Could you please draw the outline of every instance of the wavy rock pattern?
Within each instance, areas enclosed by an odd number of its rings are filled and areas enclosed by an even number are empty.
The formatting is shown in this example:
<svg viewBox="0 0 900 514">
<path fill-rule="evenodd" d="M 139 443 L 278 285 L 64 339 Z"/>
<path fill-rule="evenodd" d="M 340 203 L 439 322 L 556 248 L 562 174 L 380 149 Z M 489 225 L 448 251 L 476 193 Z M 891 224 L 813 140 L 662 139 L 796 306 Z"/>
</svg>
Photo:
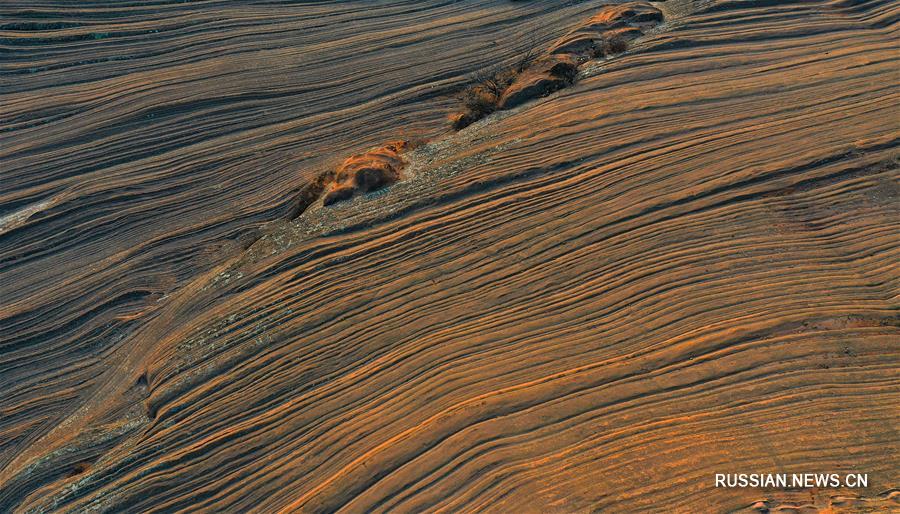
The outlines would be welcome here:
<svg viewBox="0 0 900 514">
<path fill-rule="evenodd" d="M 492 44 L 497 36 L 512 41 L 526 23 L 552 41 L 597 10 L 597 2 L 552 7 L 538 2 L 386 2 L 363 10 L 352 1 L 265 5 L 142 3 L 116 8 L 86 2 L 71 16 L 52 15 L 54 3 L 35 2 L 3 18 L 3 100 L 2 342 L 0 364 L 0 511 L 469 512 L 720 512 L 772 507 L 886 511 L 898 508 L 900 369 L 898 295 L 900 246 L 897 57 L 899 4 L 889 1 L 671 1 L 659 5 L 668 20 L 615 59 L 586 64 L 575 87 L 495 115 L 408 153 L 404 180 L 382 191 L 275 222 L 319 169 L 348 154 L 392 138 L 400 128 L 436 135 L 449 105 L 433 96 L 473 68 L 513 55 L 513 45 Z M 716 472 L 821 472 L 868 472 L 868 489 L 802 491 L 714 489 Z"/>
<path fill-rule="evenodd" d="M 350 154 L 397 137 L 399 131 L 424 135 L 444 131 L 450 93 L 473 69 L 513 57 L 527 47 L 518 37 L 523 27 L 541 41 L 561 36 L 572 18 L 586 16 L 596 5 L 515 5 L 491 0 L 460 4 L 412 0 L 372 3 L 367 1 L 253 2 L 81 2 L 14 0 L 0 3 L 0 173 L 0 470 L 6 467 L 93 396 L 133 336 L 195 278 L 235 255 L 259 236 L 259 227 L 268 220 L 294 216 L 311 180 Z"/>
<path fill-rule="evenodd" d="M 602 9 L 587 20 L 579 27 L 556 42 L 551 49 L 552 53 L 575 54 L 592 54 L 603 53 L 603 41 L 616 37 L 628 40 L 641 36 L 647 30 L 663 22 L 664 18 L 661 10 L 649 2 L 642 1 L 619 4 L 612 4 Z"/>
</svg>

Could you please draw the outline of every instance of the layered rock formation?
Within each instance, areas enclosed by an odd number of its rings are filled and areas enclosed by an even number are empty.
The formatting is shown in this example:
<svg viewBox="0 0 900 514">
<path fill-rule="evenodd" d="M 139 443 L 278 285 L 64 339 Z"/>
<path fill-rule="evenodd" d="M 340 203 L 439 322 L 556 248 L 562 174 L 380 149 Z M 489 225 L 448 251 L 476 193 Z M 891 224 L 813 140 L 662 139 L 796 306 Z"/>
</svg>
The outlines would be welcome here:
<svg viewBox="0 0 900 514">
<path fill-rule="evenodd" d="M 665 20 L 662 11 L 650 2 L 639 1 L 608 5 L 599 10 L 595 15 L 586 20 L 578 27 L 552 45 L 550 52 L 556 54 L 568 54 L 577 56 L 583 59 L 589 56 L 604 56 L 610 53 L 609 49 L 605 47 L 604 43 L 613 39 L 631 40 L 643 35 L 646 30 L 654 27 Z"/>
<path fill-rule="evenodd" d="M 318 2 L 303 4 L 150 4 L 61 6 L 6 6 L 1 37 L 10 57 L 3 65 L 3 211 L 0 235 L 3 340 L 0 349 L 0 512 L 630 512 L 891 511 L 897 509 L 900 386 L 898 152 L 897 36 L 900 7 L 895 2 L 830 0 L 798 2 L 709 1 L 656 3 L 668 24 L 633 40 L 627 54 L 581 64 L 579 81 L 554 95 L 492 114 L 467 130 L 446 134 L 447 93 L 475 69 L 520 56 L 523 26 L 534 29 L 547 49 L 604 7 L 602 2 Z M 339 170 L 346 156 L 411 131 L 431 135 L 431 142 L 403 153 L 402 177 L 383 193 L 331 204 L 296 201 L 324 170 Z M 723 473 L 867 472 L 867 488 L 716 489 L 713 475 Z M 396 163 L 391 153 L 353 161 Z"/>
<path fill-rule="evenodd" d="M 349 199 L 355 194 L 375 191 L 395 182 L 400 178 L 400 171 L 405 165 L 400 153 L 409 148 L 410 144 L 406 141 L 397 141 L 364 153 L 351 156 L 344 162 L 334 174 L 323 199 L 324 205 L 330 205 L 336 202 Z"/>
<path fill-rule="evenodd" d="M 458 130 L 464 128 L 497 110 L 512 109 L 532 100 L 538 99 L 572 85 L 578 76 L 580 66 L 592 59 L 607 57 L 624 52 L 629 42 L 663 21 L 664 17 L 661 10 L 650 3 L 641 1 L 606 5 L 576 28 L 546 49 L 528 51 L 537 53 L 536 59 L 527 54 L 513 68 L 499 69 L 487 74 L 475 73 L 475 82 L 464 93 L 461 99 L 465 109 L 451 115 L 452 126 Z"/>
</svg>

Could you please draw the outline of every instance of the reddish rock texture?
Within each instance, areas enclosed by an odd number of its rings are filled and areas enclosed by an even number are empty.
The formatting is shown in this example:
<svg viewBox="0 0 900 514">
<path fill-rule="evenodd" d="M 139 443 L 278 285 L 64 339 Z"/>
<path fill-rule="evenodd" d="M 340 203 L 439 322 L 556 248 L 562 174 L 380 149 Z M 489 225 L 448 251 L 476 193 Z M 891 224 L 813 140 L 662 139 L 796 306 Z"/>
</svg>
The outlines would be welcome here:
<svg viewBox="0 0 900 514">
<path fill-rule="evenodd" d="M 569 86 L 574 82 L 578 72 L 577 61 L 568 54 L 543 56 L 522 73 L 516 77 L 512 84 L 505 90 L 498 103 L 498 109 L 508 109 L 516 107 L 530 100 L 544 96 Z"/>
<path fill-rule="evenodd" d="M 662 11 L 648 2 L 630 2 L 623 4 L 608 4 L 577 28 L 553 44 L 532 63 L 520 70 L 507 70 L 502 81 L 504 86 L 500 92 L 477 83 L 469 87 L 467 98 L 472 105 L 466 110 L 450 115 L 451 123 L 454 129 L 460 130 L 496 110 L 510 109 L 570 86 L 576 81 L 579 65 L 592 58 L 607 56 L 624 52 L 628 41 L 644 34 L 646 30 L 662 22 L 664 18 Z M 345 197 L 349 192 L 336 192 L 338 196 Z"/>
<path fill-rule="evenodd" d="M 410 148 L 410 143 L 406 141 L 396 141 L 379 148 L 347 158 L 334 174 L 334 179 L 327 188 L 322 203 L 327 206 L 350 198 L 356 194 L 374 191 L 391 184 L 400 179 L 400 172 L 405 164 L 400 153 Z"/>
<path fill-rule="evenodd" d="M 526 26 L 544 48 L 601 9 L 604 2 L 417 1 L 215 2 L 12 2 L 0 6 L 4 59 L 0 82 L 0 513 L 510 513 L 521 514 L 781 512 L 891 513 L 900 511 L 900 345 L 900 188 L 897 69 L 900 5 L 895 1 L 671 0 L 660 6 L 670 24 L 601 66 L 583 65 L 575 84 L 457 133 L 446 130 L 447 93 L 480 67 L 518 53 Z M 338 164 L 355 151 L 389 141 L 403 130 L 433 137 L 421 148 L 350 160 L 386 175 L 404 158 L 403 180 L 386 190 L 331 208 L 320 208 L 324 188 L 378 184 Z M 867 472 L 868 486 L 792 490 L 714 487 L 714 473 Z"/>
<path fill-rule="evenodd" d="M 582 59 L 589 57 L 602 56 L 609 53 L 603 42 L 615 39 L 629 40 L 641 36 L 647 29 L 662 23 L 664 16 L 660 9 L 648 2 L 628 2 L 628 3 L 606 6 L 576 29 L 560 39 L 550 49 L 550 53 L 561 54 L 571 54 Z"/>
</svg>

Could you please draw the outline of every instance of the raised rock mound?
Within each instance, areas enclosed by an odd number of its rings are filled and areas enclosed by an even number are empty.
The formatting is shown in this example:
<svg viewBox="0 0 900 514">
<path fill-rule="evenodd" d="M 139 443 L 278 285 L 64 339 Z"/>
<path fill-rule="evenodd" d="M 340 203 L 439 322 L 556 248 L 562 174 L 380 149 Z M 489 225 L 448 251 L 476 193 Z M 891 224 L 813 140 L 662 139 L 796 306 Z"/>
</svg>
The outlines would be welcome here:
<svg viewBox="0 0 900 514">
<path fill-rule="evenodd" d="M 646 30 L 662 22 L 664 17 L 661 11 L 648 2 L 642 1 L 607 5 L 578 27 L 549 47 L 542 56 L 517 69 L 483 74 L 476 76 L 475 84 L 464 90 L 460 97 L 464 110 L 449 116 L 454 129 L 460 130 L 495 111 L 514 108 L 531 100 L 545 96 L 573 84 L 578 74 L 578 67 L 589 59 L 621 53 L 627 49 L 628 42 L 644 34 Z"/>
<path fill-rule="evenodd" d="M 578 70 L 578 63 L 571 55 L 563 54 L 559 55 L 550 55 L 541 58 L 516 78 L 503 94 L 498 104 L 499 109 L 508 109 L 513 108 L 535 98 L 541 97 L 571 85 L 577 76 Z"/>
<path fill-rule="evenodd" d="M 446 78 L 508 55 L 491 47 L 528 29 L 562 35 L 601 9 L 592 2 L 532 2 L 513 13 L 507 2 L 368 2 L 365 16 L 343 2 L 272 2 L 250 9 L 242 3 L 110 2 L 16 2 L 2 23 L 81 22 L 79 30 L 135 33 L 57 45 L 48 40 L 70 33 L 0 34 L 17 53 L 4 67 L 0 216 L 29 216 L 0 240 L 0 512 L 514 513 L 719 513 L 900 512 L 899 454 L 900 206 L 896 40 L 900 32 L 900 1 L 683 0 L 671 5 L 678 27 L 647 37 L 646 51 L 579 75 L 578 85 L 436 142 L 407 160 L 398 183 L 367 195 L 365 205 L 320 206 L 345 158 L 392 141 L 391 130 L 434 135 Z M 716 473 L 834 473 L 866 473 L 868 488 L 716 487 Z M 287 187 L 299 187 L 297 211 L 311 198 L 317 203 L 295 222 L 267 221 L 290 196 Z M 322 183 L 304 188 L 326 151 L 362 144 L 321 170 Z M 222 238 L 252 231 L 248 251 L 232 251 Z M 141 51 L 173 57 L 105 60 Z M 167 29 L 143 35 L 142 26 Z"/>
<path fill-rule="evenodd" d="M 371 192 L 393 183 L 399 179 L 404 163 L 400 153 L 409 148 L 410 144 L 406 141 L 394 141 L 384 146 L 361 154 L 354 155 L 346 159 L 333 175 L 333 180 L 329 186 L 322 203 L 327 206 L 352 197 L 358 192 Z"/>
<path fill-rule="evenodd" d="M 663 14 L 659 9 L 647 2 L 631 2 L 622 4 L 606 6 L 586 21 L 583 25 L 564 36 L 553 45 L 550 50 L 551 54 L 569 54 L 582 59 L 616 53 L 611 51 L 607 42 L 618 39 L 628 41 L 643 35 L 645 31 L 657 25 L 663 21 Z"/>
</svg>

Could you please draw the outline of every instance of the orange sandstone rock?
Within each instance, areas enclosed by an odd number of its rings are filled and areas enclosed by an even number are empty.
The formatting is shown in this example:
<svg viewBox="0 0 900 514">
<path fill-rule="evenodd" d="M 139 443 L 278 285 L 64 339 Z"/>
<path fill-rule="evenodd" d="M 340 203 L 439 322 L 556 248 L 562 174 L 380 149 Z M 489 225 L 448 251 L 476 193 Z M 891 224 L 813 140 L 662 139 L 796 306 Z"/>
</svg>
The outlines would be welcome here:
<svg viewBox="0 0 900 514">
<path fill-rule="evenodd" d="M 572 56 L 564 54 L 546 56 L 537 61 L 520 75 L 516 79 L 504 93 L 497 106 L 501 109 L 507 109 L 515 107 L 533 99 L 541 97 L 571 85 L 574 81 L 578 72 L 578 63 Z"/>
<path fill-rule="evenodd" d="M 322 203 L 327 206 L 350 198 L 358 192 L 371 192 L 396 182 L 400 177 L 400 171 L 405 163 L 399 154 L 410 147 L 410 143 L 406 141 L 394 141 L 384 146 L 361 154 L 354 155 L 346 159 L 334 174 L 334 180 L 328 187 Z"/>
<path fill-rule="evenodd" d="M 630 2 L 622 4 L 606 6 L 576 29 L 564 36 L 551 47 L 550 52 L 556 54 L 572 54 L 584 58 L 599 54 L 604 54 L 603 41 L 615 38 L 630 40 L 640 36 L 648 29 L 663 21 L 663 14 L 659 9 L 647 2 Z"/>
</svg>

